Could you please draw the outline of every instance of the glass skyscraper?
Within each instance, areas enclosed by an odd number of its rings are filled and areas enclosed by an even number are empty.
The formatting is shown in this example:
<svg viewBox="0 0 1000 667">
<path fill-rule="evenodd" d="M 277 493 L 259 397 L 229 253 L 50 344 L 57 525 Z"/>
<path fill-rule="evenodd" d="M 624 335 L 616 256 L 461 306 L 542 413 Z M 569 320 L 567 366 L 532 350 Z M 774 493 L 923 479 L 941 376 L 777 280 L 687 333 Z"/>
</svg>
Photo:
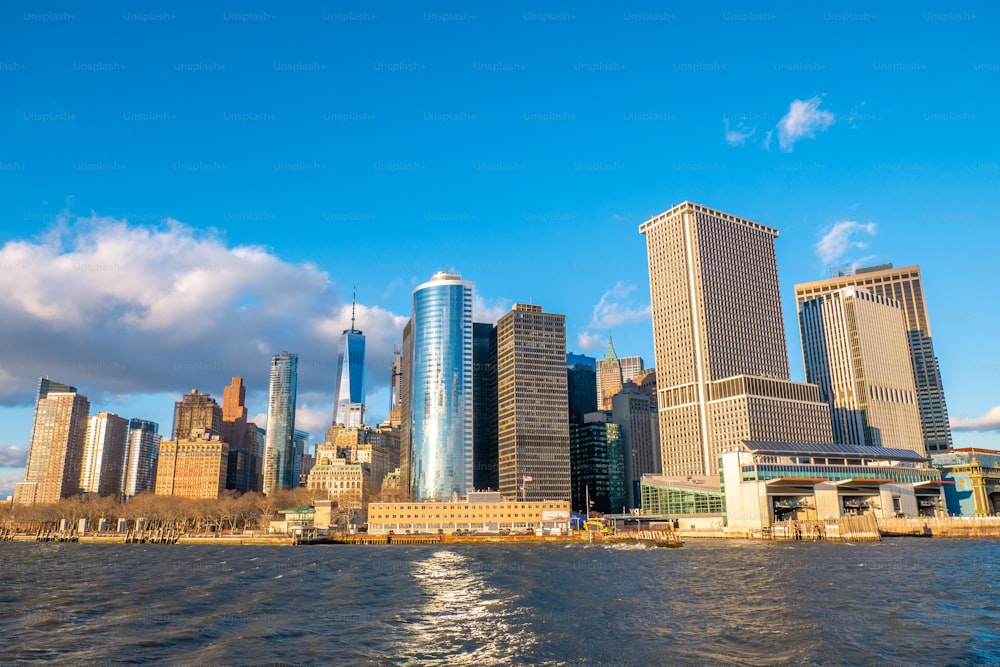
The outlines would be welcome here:
<svg viewBox="0 0 1000 667">
<path fill-rule="evenodd" d="M 158 424 L 149 420 L 137 419 L 131 419 L 129 424 L 128 447 L 125 459 L 125 467 L 123 485 L 123 492 L 126 497 L 130 497 L 146 492 L 151 492 L 155 489 L 155 485 L 159 448 L 161 437 L 158 433 Z"/>
<path fill-rule="evenodd" d="M 354 308 L 352 304 L 352 316 L 350 329 L 344 330 L 339 343 L 335 392 L 334 423 L 342 424 L 348 427 L 358 427 L 363 425 L 365 420 L 364 410 L 365 394 L 365 338 L 362 331 L 355 328 Z"/>
<path fill-rule="evenodd" d="M 266 435 L 263 492 L 269 494 L 279 490 L 294 488 L 297 484 L 294 474 L 294 427 L 297 379 L 297 355 L 286 352 L 272 357 Z"/>
<path fill-rule="evenodd" d="M 473 488 L 473 365 L 472 284 L 456 273 L 438 272 L 429 281 L 418 286 L 413 292 L 411 349 L 412 369 L 408 380 L 411 390 L 408 397 L 411 457 L 409 462 L 411 491 L 416 500 L 449 499 L 455 494 L 463 497 Z"/>
</svg>

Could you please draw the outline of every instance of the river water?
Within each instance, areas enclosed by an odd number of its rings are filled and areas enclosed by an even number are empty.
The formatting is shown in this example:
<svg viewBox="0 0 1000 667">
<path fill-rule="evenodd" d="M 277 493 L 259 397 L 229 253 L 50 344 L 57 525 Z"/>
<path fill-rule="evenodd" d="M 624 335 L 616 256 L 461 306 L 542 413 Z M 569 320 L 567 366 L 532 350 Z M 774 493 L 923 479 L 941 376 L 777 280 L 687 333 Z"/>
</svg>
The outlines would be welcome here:
<svg viewBox="0 0 1000 667">
<path fill-rule="evenodd" d="M 498 544 L 425 546 L 312 546 L 286 547 L 0 543 L 0 664 L 31 662 L 80 665 L 112 664 L 477 665 L 895 664 L 960 665 L 1000 663 L 1000 541 L 902 538 L 877 543 L 689 541 L 680 549 L 572 544 Z"/>
</svg>

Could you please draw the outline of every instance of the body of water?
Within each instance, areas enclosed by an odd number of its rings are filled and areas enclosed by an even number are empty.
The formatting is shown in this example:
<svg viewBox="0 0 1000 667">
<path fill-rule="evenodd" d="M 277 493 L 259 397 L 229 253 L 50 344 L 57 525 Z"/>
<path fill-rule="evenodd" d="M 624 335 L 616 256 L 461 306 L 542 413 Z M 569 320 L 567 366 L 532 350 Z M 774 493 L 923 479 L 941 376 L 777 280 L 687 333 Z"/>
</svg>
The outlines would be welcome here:
<svg viewBox="0 0 1000 667">
<path fill-rule="evenodd" d="M 80 665 L 109 664 L 495 665 L 874 664 L 966 665 L 1000 663 L 1000 542 L 910 538 L 863 544 L 691 540 L 680 549 L 571 544 L 286 547 L 0 543 L 0 663 L 37 662 Z"/>
</svg>

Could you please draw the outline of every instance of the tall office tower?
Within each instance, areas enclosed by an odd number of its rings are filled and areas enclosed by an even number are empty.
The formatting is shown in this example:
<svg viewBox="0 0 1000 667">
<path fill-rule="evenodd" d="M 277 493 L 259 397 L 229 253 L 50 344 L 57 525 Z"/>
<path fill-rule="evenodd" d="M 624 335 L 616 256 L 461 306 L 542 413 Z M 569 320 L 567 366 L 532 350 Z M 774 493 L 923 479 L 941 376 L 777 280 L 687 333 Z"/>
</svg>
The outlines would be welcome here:
<svg viewBox="0 0 1000 667">
<path fill-rule="evenodd" d="M 129 424 L 128 420 L 112 413 L 102 412 L 97 415 L 89 417 L 80 477 L 79 488 L 81 493 L 94 493 L 102 496 L 117 495 L 121 492 L 125 454 Z"/>
<path fill-rule="evenodd" d="M 818 386 L 790 381 L 774 243 L 778 230 L 686 201 L 642 224 L 639 230 L 647 239 L 663 471 L 665 475 L 717 475 L 719 452 L 738 446 L 745 440 L 779 443 L 832 444 L 829 407 L 820 400 Z"/>
<path fill-rule="evenodd" d="M 411 317 L 404 326 L 402 338 L 402 345 L 400 361 L 400 383 L 399 387 L 400 403 L 400 487 L 407 498 L 411 497 L 412 489 L 412 476 L 411 463 L 413 459 L 412 422 L 412 411 L 411 404 L 413 373 L 413 318 Z"/>
<path fill-rule="evenodd" d="M 399 427 L 401 423 L 401 403 L 400 394 L 402 374 L 402 370 L 401 351 L 397 347 L 394 352 L 391 374 L 390 397 L 390 407 L 388 415 L 388 425 L 394 427 Z"/>
<path fill-rule="evenodd" d="M 473 482 L 475 490 L 497 490 L 499 482 L 498 451 L 498 438 L 497 387 L 496 364 L 497 346 L 496 329 L 492 323 L 473 323 L 473 421 L 474 425 L 473 444 L 473 457 L 474 465 Z"/>
<path fill-rule="evenodd" d="M 24 505 L 53 503 L 78 493 L 90 403 L 86 397 L 77 393 L 76 388 L 42 378 L 38 386 L 32 432 L 26 467 L 25 480 L 15 485 L 14 503 Z"/>
<path fill-rule="evenodd" d="M 350 427 L 362 426 L 365 422 L 365 338 L 362 331 L 355 328 L 355 303 L 352 303 L 351 328 L 343 331 L 339 342 L 336 383 L 335 388 L 335 412 L 333 422 Z"/>
<path fill-rule="evenodd" d="M 473 355 L 472 284 L 456 273 L 438 272 L 429 281 L 418 286 L 413 293 L 411 345 L 412 349 L 412 377 L 409 381 L 411 393 L 409 398 L 411 454 L 409 465 L 411 490 L 416 500 L 449 500 L 455 495 L 464 496 L 473 489 Z"/>
<path fill-rule="evenodd" d="M 210 433 L 205 429 L 199 428 L 181 439 L 161 442 L 156 477 L 155 494 L 193 498 L 218 498 L 226 488 L 227 471 L 229 456 L 229 445 L 221 440 L 220 436 Z"/>
<path fill-rule="evenodd" d="M 651 407 L 657 408 L 656 375 L 655 369 L 645 369 L 638 374 L 632 380 L 638 387 L 640 392 L 648 396 L 651 402 Z"/>
<path fill-rule="evenodd" d="M 611 409 L 611 397 L 618 393 L 621 389 L 623 381 L 621 365 L 614 349 L 612 339 L 609 334 L 607 351 L 603 360 L 597 360 L 597 392 L 599 408 L 603 410 Z"/>
<path fill-rule="evenodd" d="M 631 381 L 626 381 L 620 393 L 613 397 L 613 404 L 611 421 L 620 426 L 624 455 L 624 473 L 626 502 L 630 508 L 641 507 L 640 480 L 643 474 L 661 474 L 662 466 L 658 440 L 654 436 L 651 418 L 651 404 L 649 396 L 641 392 L 639 387 Z"/>
<path fill-rule="evenodd" d="M 128 445 L 125 460 L 125 467 L 122 492 L 126 498 L 130 498 L 141 493 L 153 492 L 155 488 L 156 474 L 161 437 L 158 433 L 158 423 L 141 419 L 131 419 L 129 424 Z"/>
<path fill-rule="evenodd" d="M 258 426 L 253 422 L 248 422 L 248 439 L 254 453 L 251 459 L 252 469 L 250 483 L 250 490 L 255 491 L 259 493 L 263 491 L 263 464 L 265 459 L 266 443 L 266 430 Z"/>
<path fill-rule="evenodd" d="M 293 487 L 297 488 L 302 475 L 303 463 L 304 458 L 309 456 L 309 433 L 295 429 L 293 437 Z"/>
<path fill-rule="evenodd" d="M 620 426 L 612 422 L 606 412 L 600 411 L 586 414 L 583 423 L 570 424 L 571 473 L 571 496 L 573 509 L 585 512 L 591 510 L 604 513 L 621 512 L 627 503 L 627 496 L 624 446 Z"/>
<path fill-rule="evenodd" d="M 245 406 L 246 388 L 241 377 L 233 377 L 230 385 L 224 388 L 223 393 L 221 432 L 221 440 L 230 445 L 226 487 L 241 493 L 256 489 L 256 472 L 258 466 L 257 459 L 256 435 L 251 435 L 247 418 L 248 411 Z"/>
<path fill-rule="evenodd" d="M 852 274 L 842 274 L 833 278 L 796 285 L 796 301 L 800 308 L 803 302 L 848 286 L 862 287 L 876 295 L 896 300 L 902 310 L 907 331 L 910 359 L 925 445 L 928 454 L 943 452 L 952 447 L 952 437 L 938 360 L 935 356 L 919 266 L 915 265 L 893 268 L 891 263 L 857 270 Z"/>
<path fill-rule="evenodd" d="M 897 302 L 857 287 L 846 287 L 803 302 L 798 306 L 807 380 L 820 386 L 820 397 L 831 406 L 834 442 L 844 444 L 859 444 L 917 451 L 926 455 L 910 361 L 909 346 L 902 311 Z"/>
<path fill-rule="evenodd" d="M 297 355 L 285 352 L 272 357 L 271 364 L 265 455 L 263 470 L 263 493 L 268 494 L 295 487 L 294 468 L 294 430 L 297 378 Z"/>
<path fill-rule="evenodd" d="M 567 370 L 568 416 L 570 423 L 583 423 L 585 414 L 597 411 L 598 396 L 597 389 L 596 360 L 592 357 L 569 353 L 566 360 Z"/>
<path fill-rule="evenodd" d="M 208 393 L 199 393 L 196 389 L 192 389 L 190 393 L 184 395 L 181 401 L 175 403 L 173 430 L 173 440 L 183 439 L 196 430 L 201 429 L 213 435 L 221 435 L 222 423 L 222 409 L 215 400 Z"/>
<path fill-rule="evenodd" d="M 499 489 L 502 495 L 526 501 L 571 500 L 571 487 L 566 352 L 565 315 L 546 313 L 537 305 L 516 304 L 497 321 L 497 385 L 498 409 Z"/>
</svg>

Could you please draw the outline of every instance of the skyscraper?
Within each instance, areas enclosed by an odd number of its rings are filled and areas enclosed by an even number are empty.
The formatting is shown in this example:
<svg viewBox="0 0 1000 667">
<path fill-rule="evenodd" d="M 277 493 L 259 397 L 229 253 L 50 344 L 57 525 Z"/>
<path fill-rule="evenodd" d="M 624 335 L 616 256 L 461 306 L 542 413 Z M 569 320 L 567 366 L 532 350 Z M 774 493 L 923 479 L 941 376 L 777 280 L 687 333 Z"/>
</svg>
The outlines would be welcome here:
<svg viewBox="0 0 1000 667">
<path fill-rule="evenodd" d="M 335 388 L 335 411 L 333 423 L 342 424 L 348 427 L 359 427 L 365 423 L 365 338 L 362 331 L 355 328 L 355 304 L 352 303 L 351 327 L 343 332 L 339 342 L 336 383 Z"/>
<path fill-rule="evenodd" d="M 915 265 L 893 268 L 890 263 L 861 269 L 832 278 L 796 285 L 796 301 L 800 308 L 804 301 L 850 286 L 862 287 L 876 295 L 896 300 L 902 310 L 906 327 L 911 365 L 915 386 L 924 442 L 928 454 L 943 452 L 952 447 L 952 439 L 947 408 L 938 360 L 935 356 L 919 266 Z"/>
<path fill-rule="evenodd" d="M 630 380 L 623 385 L 622 391 L 613 397 L 611 422 L 620 425 L 624 458 L 625 497 L 629 508 L 641 507 L 640 481 L 643 474 L 660 474 L 662 470 L 661 456 L 658 442 L 654 435 L 654 429 L 651 417 L 651 402 L 649 396 L 641 392 L 640 388 Z"/>
<path fill-rule="evenodd" d="M 612 407 L 611 398 L 621 390 L 623 383 L 635 378 L 643 369 L 643 359 L 637 356 L 617 357 L 611 336 L 609 336 L 607 350 L 603 360 L 597 360 L 597 373 L 598 401 L 600 410 L 610 410 Z"/>
<path fill-rule="evenodd" d="M 400 363 L 399 405 L 400 415 L 400 487 L 404 496 L 411 497 L 413 489 L 411 463 L 413 459 L 412 420 L 411 398 L 413 389 L 413 318 L 411 317 L 404 326 L 403 330 Z"/>
<path fill-rule="evenodd" d="M 538 305 L 516 304 L 497 321 L 497 366 L 499 489 L 502 495 L 526 501 L 571 500 L 565 315 L 546 313 Z"/>
<path fill-rule="evenodd" d="M 295 411 L 297 380 L 297 355 L 285 352 L 272 357 L 271 366 L 265 456 L 263 471 L 263 492 L 267 495 L 280 490 L 296 488 L 297 480 L 294 476 L 294 451 Z"/>
<path fill-rule="evenodd" d="M 585 414 L 584 422 L 570 425 L 571 476 L 572 509 L 584 512 L 591 510 L 604 513 L 621 512 L 628 501 L 627 496 L 624 446 L 620 425 L 612 422 L 605 410 Z"/>
<path fill-rule="evenodd" d="M 474 468 L 473 481 L 475 490 L 494 490 L 498 489 L 497 395 L 496 357 L 497 353 L 496 328 L 492 323 L 473 323 L 473 369 L 474 421 L 473 454 Z"/>
<path fill-rule="evenodd" d="M 453 495 L 464 496 L 473 489 L 473 355 L 472 284 L 456 273 L 438 272 L 427 282 L 416 287 L 412 299 L 411 363 L 408 369 L 404 359 L 404 371 L 411 369 L 410 388 L 409 402 L 410 440 L 410 488 L 416 500 L 449 500 Z"/>
<path fill-rule="evenodd" d="M 80 477 L 80 492 L 97 494 L 101 496 L 116 495 L 121 492 L 125 453 L 129 423 L 126 419 L 112 413 L 102 412 L 97 415 L 89 417 Z"/>
<path fill-rule="evenodd" d="M 567 356 L 567 374 L 568 414 L 569 422 L 583 424 L 585 414 L 595 412 L 598 408 L 598 402 L 596 366 L 596 360 L 592 357 L 570 353 Z"/>
<path fill-rule="evenodd" d="M 196 430 L 201 429 L 212 435 L 221 435 L 222 425 L 222 409 L 210 394 L 198 392 L 195 388 L 189 393 L 184 395 L 181 401 L 175 403 L 173 434 L 173 440 L 184 439 Z"/>
<path fill-rule="evenodd" d="M 74 387 L 42 378 L 39 382 L 36 398 L 36 405 L 24 481 L 15 485 L 14 503 L 24 505 L 53 503 L 78 493 L 90 403 L 86 397 L 77 393 Z"/>
<path fill-rule="evenodd" d="M 123 494 L 127 498 L 146 492 L 153 492 L 155 488 L 156 474 L 161 437 L 158 433 L 158 423 L 141 419 L 132 419 L 129 424 L 128 446 L 125 461 L 125 467 L 123 485 Z"/>
<path fill-rule="evenodd" d="M 642 224 L 639 229 L 647 240 L 663 470 L 665 475 L 716 475 L 720 451 L 738 446 L 744 440 L 768 442 L 832 444 L 829 407 L 820 401 L 818 386 L 790 381 L 785 334 L 783 326 L 774 240 L 778 230 L 690 202 L 684 202 Z"/>
<path fill-rule="evenodd" d="M 230 445 L 226 488 L 242 492 L 257 489 L 257 477 L 260 467 L 260 459 L 257 453 L 257 439 L 251 428 L 252 424 L 248 423 L 245 404 L 246 388 L 241 377 L 233 377 L 230 385 L 224 388 L 223 396 L 221 432 L 221 439 Z"/>
<path fill-rule="evenodd" d="M 397 347 L 394 352 L 391 374 L 390 397 L 390 407 L 388 415 L 388 422 L 391 427 L 399 427 L 401 423 L 401 401 L 400 392 L 402 381 L 402 367 L 401 352 Z"/>
<path fill-rule="evenodd" d="M 910 361 L 910 353 L 902 311 L 898 302 L 857 287 L 846 287 L 802 302 L 798 308 L 807 380 L 819 386 L 821 399 L 831 405 L 834 442 L 842 444 L 859 444 L 917 451 L 926 455 Z"/>
<path fill-rule="evenodd" d="M 201 427 L 178 440 L 166 441 L 161 442 L 158 460 L 155 493 L 161 495 L 195 498 L 217 498 L 226 489 L 227 470 L 229 458 L 229 445 L 221 440 L 220 436 L 212 434 Z"/>
</svg>

